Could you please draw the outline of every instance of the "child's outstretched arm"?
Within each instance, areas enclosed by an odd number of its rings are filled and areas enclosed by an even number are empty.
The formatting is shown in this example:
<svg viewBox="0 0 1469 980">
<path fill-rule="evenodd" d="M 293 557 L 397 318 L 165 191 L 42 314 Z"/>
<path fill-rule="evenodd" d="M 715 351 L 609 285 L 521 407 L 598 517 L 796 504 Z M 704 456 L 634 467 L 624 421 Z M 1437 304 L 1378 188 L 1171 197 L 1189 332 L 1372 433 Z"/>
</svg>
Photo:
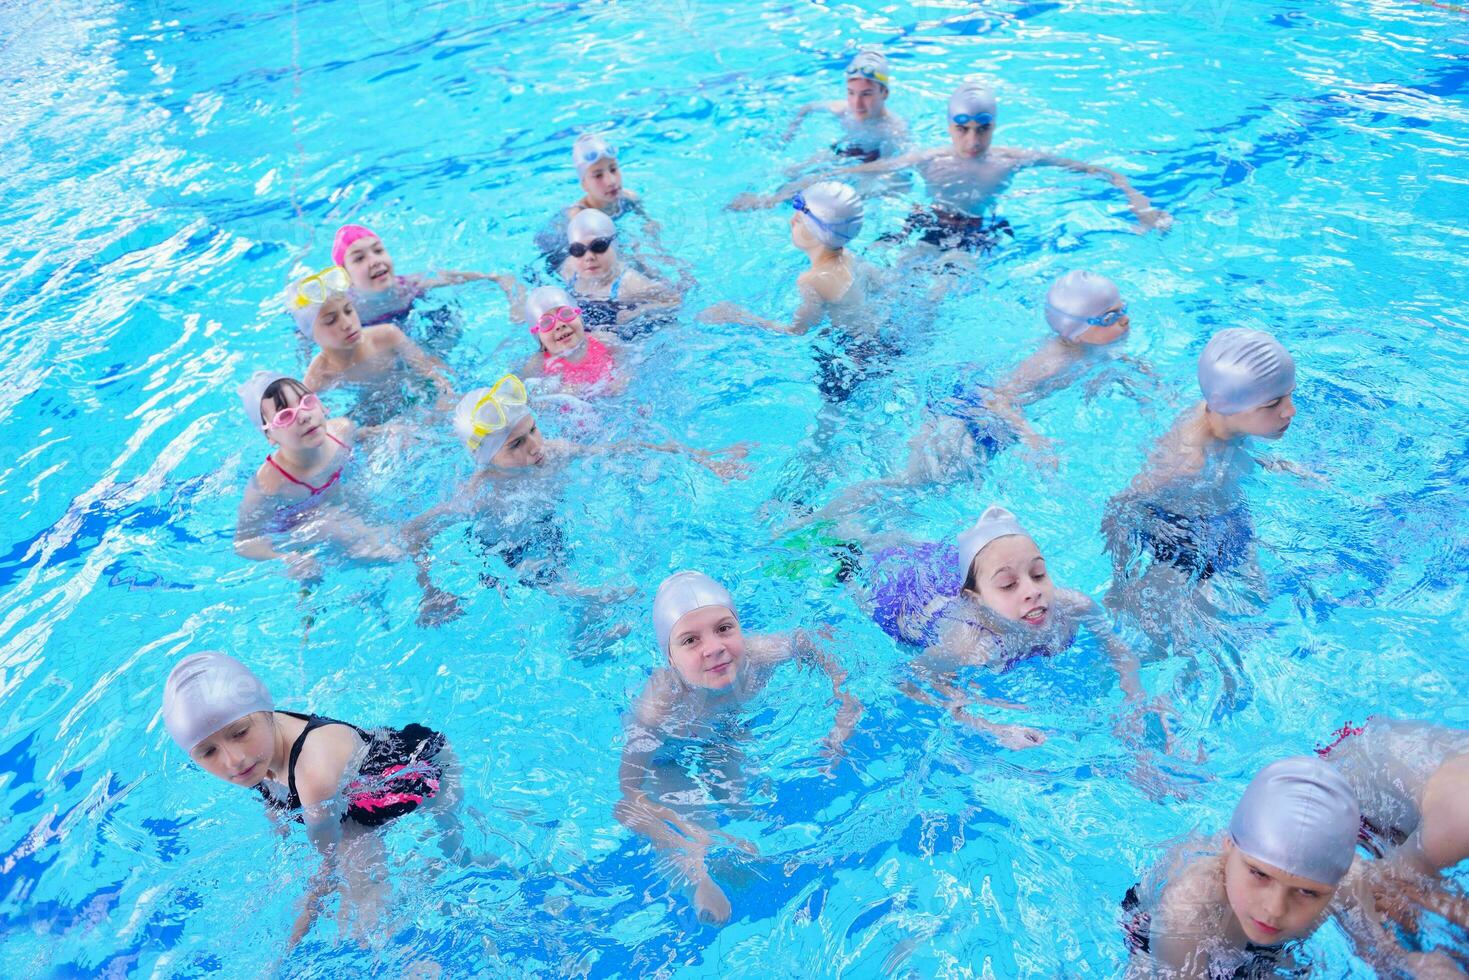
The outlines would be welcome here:
<svg viewBox="0 0 1469 980">
<path fill-rule="evenodd" d="M 1101 176 L 1124 194 L 1142 229 L 1146 230 L 1155 228 L 1164 232 L 1172 225 L 1172 217 L 1164 210 L 1153 208 L 1149 199 L 1135 188 L 1125 176 L 1116 171 L 1106 167 L 1038 151 L 1017 151 L 1019 166 L 1045 165 L 1061 167 L 1078 173 Z"/>
<path fill-rule="evenodd" d="M 772 194 L 766 195 L 747 193 L 737 196 L 728 206 L 729 210 L 740 211 L 765 209 L 773 207 L 807 187 L 822 180 L 841 179 L 854 174 L 880 174 L 896 172 L 913 167 L 924 159 L 943 151 L 930 149 L 839 168 L 834 170 L 797 179 L 787 184 Z"/>
<path fill-rule="evenodd" d="M 613 455 L 636 452 L 657 452 L 685 456 L 698 463 L 725 480 L 747 478 L 750 467 L 740 461 L 746 457 L 753 443 L 741 442 L 717 449 L 705 450 L 688 447 L 671 440 L 665 443 L 654 443 L 636 440 L 628 440 L 614 443 L 595 444 L 565 443 L 567 452 L 583 455 Z"/>
<path fill-rule="evenodd" d="M 247 487 L 237 514 L 237 527 L 234 542 L 235 551 L 242 557 L 257 561 L 279 560 L 283 563 L 286 574 L 295 579 L 304 580 L 319 578 L 321 574 L 320 565 L 312 556 L 303 552 L 281 552 L 274 548 L 265 525 L 265 514 L 269 503 L 252 482 Z"/>
<path fill-rule="evenodd" d="M 1066 594 L 1078 610 L 1078 618 L 1103 644 L 1118 675 L 1119 684 L 1134 712 L 1133 717 L 1140 718 L 1149 712 L 1156 715 L 1165 737 L 1165 751 L 1172 751 L 1172 735 L 1168 720 L 1170 709 L 1163 699 L 1147 699 L 1140 680 L 1139 657 L 1114 631 L 1095 602 L 1085 595 L 1067 590 Z"/>
<path fill-rule="evenodd" d="M 847 672 L 819 646 L 806 631 L 797 629 L 792 635 L 789 648 L 798 659 L 818 667 L 830 680 L 832 687 L 832 698 L 837 704 L 837 711 L 831 728 L 822 741 L 822 754 L 831 760 L 826 771 L 829 775 L 845 755 L 844 745 L 854 729 L 864 710 L 860 702 L 842 688 L 848 676 Z"/>
<path fill-rule="evenodd" d="M 425 353 L 420 347 L 395 326 L 383 325 L 379 329 L 391 331 L 389 335 L 392 348 L 404 364 L 433 383 L 439 394 L 439 405 L 441 409 L 448 410 L 453 408 L 452 399 L 454 395 L 454 388 L 448 376 L 448 368 L 442 361 Z"/>
<path fill-rule="evenodd" d="M 913 664 L 915 673 L 941 696 L 942 700 L 933 697 L 911 682 L 902 685 L 903 692 L 921 703 L 929 704 L 944 710 L 954 719 L 970 727 L 988 734 L 1004 747 L 1016 750 L 1042 745 L 1046 737 L 1042 731 L 1024 726 L 991 722 L 964 709 L 973 704 L 999 704 L 975 696 L 956 685 L 953 671 L 964 647 L 963 630 L 950 622 L 942 629 L 938 644 L 927 649 Z"/>
<path fill-rule="evenodd" d="M 700 321 L 708 323 L 733 323 L 754 326 L 775 332 L 793 335 L 803 335 L 813 326 L 821 322 L 826 314 L 827 301 L 816 288 L 800 283 L 798 290 L 800 301 L 788 324 L 764 318 L 732 302 L 721 302 L 706 308 L 696 316 Z"/>
<path fill-rule="evenodd" d="M 488 280 L 497 282 L 509 295 L 510 289 L 508 283 L 513 282 L 512 277 L 506 274 L 459 270 L 437 270 L 433 276 L 420 279 L 420 286 L 426 290 L 478 281 Z"/>
<path fill-rule="evenodd" d="M 1016 366 L 1006 378 L 994 388 L 986 401 L 986 407 L 997 416 L 1007 422 L 1033 452 L 1045 455 L 1054 464 L 1051 442 L 1031 427 L 1022 410 L 1021 404 L 1037 397 L 1045 385 L 1060 375 L 1078 360 L 1079 354 L 1058 341 L 1050 340 L 1038 351 Z M 1052 388 L 1044 393 L 1051 394 L 1058 389 Z"/>
</svg>

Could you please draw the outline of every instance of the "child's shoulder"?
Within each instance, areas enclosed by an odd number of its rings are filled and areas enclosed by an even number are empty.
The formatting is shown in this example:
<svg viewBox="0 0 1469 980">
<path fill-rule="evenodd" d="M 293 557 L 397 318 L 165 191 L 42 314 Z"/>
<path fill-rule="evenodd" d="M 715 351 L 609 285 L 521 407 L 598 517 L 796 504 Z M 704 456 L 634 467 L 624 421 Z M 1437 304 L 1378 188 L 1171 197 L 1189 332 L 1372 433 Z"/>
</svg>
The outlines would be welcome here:
<svg viewBox="0 0 1469 980">
<path fill-rule="evenodd" d="M 363 328 L 364 337 L 378 349 L 390 348 L 395 347 L 406 339 L 406 336 L 398 326 L 390 323 L 384 323 Z"/>
<path fill-rule="evenodd" d="M 303 743 L 295 767 L 295 780 L 298 795 L 304 806 L 330 799 L 340 791 L 344 771 L 363 745 L 363 740 L 355 728 L 345 724 L 327 724 L 313 730 Z"/>
</svg>

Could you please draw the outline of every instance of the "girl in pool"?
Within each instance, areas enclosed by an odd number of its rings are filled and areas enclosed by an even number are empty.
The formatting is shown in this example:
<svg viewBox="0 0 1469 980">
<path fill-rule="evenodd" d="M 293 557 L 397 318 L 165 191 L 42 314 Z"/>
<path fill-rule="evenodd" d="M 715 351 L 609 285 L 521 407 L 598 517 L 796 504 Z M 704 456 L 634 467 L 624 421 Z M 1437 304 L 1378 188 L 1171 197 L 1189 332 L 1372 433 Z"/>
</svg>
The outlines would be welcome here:
<svg viewBox="0 0 1469 980">
<path fill-rule="evenodd" d="M 1254 529 L 1239 498 L 1239 479 L 1257 465 L 1309 475 L 1285 461 L 1253 457 L 1247 449 L 1250 438 L 1278 440 L 1286 433 L 1294 416 L 1295 365 L 1291 356 L 1269 333 L 1234 327 L 1214 334 L 1201 354 L 1197 373 L 1204 400 L 1183 414 L 1151 450 L 1146 467 L 1124 492 L 1110 502 L 1104 524 L 1115 567 L 1113 600 L 1122 600 L 1125 588 L 1204 582 L 1219 573 L 1243 567 L 1249 560 Z M 1151 555 L 1151 565 L 1140 579 L 1130 572 L 1140 549 Z"/>
<path fill-rule="evenodd" d="M 1341 775 L 1319 759 L 1305 756 L 1283 759 L 1262 769 L 1249 785 L 1234 812 L 1227 833 L 1217 838 L 1183 843 L 1130 890 L 1124 902 L 1124 933 L 1131 957 L 1129 974 L 1186 978 L 1264 977 L 1299 969 L 1293 954 L 1330 915 L 1337 916 L 1363 957 L 1386 976 L 1459 977 L 1464 976 L 1443 953 L 1407 953 L 1381 928 L 1373 884 L 1354 854 L 1359 826 L 1359 804 Z"/>
<path fill-rule="evenodd" d="M 335 264 L 345 269 L 351 281 L 350 296 L 362 323 L 371 325 L 401 318 L 410 312 L 414 302 L 432 289 L 481 280 L 495 280 L 509 295 L 513 282 L 509 275 L 447 270 L 431 275 L 400 276 L 395 273 L 393 260 L 380 237 L 364 225 L 348 224 L 338 229 L 333 242 L 332 257 Z"/>
<path fill-rule="evenodd" d="M 582 309 L 564 289 L 552 286 L 543 286 L 531 291 L 522 302 L 512 301 L 512 317 L 520 312 L 541 349 L 524 366 L 521 373 L 528 377 L 543 376 L 559 380 L 563 387 L 576 393 L 619 394 L 627 387 L 627 376 L 616 369 L 614 354 L 621 350 L 615 338 L 605 331 L 587 331 Z"/>
<path fill-rule="evenodd" d="M 585 327 L 609 330 L 624 340 L 632 340 L 646 332 L 650 315 L 674 309 L 681 300 L 680 294 L 670 285 L 652 280 L 623 261 L 616 243 L 616 226 L 603 211 L 589 208 L 577 213 L 567 225 L 568 255 L 560 270 L 568 291 L 574 297 Z"/>
<path fill-rule="evenodd" d="M 1112 660 L 1128 702 L 1140 714 L 1144 709 L 1157 714 L 1166 736 L 1168 729 L 1162 706 L 1145 704 L 1135 655 L 1113 633 L 1094 602 L 1081 593 L 1057 587 L 1036 544 L 1010 511 L 991 505 L 973 526 L 958 537 L 958 567 L 963 580 L 958 595 L 902 596 L 898 602 L 878 596 L 878 613 L 891 619 L 908 638 L 929 640 L 929 644 L 915 665 L 931 686 L 945 697 L 941 705 L 956 719 L 990 735 L 1007 748 L 1017 749 L 1040 745 L 1046 738 L 1040 731 L 1023 726 L 994 723 L 964 710 L 977 699 L 955 685 L 954 676 L 959 669 L 979 666 L 1003 671 L 1033 656 L 1052 656 L 1070 647 L 1079 625 L 1084 625 L 1103 643 Z"/>
<path fill-rule="evenodd" d="M 310 879 L 287 944 L 288 950 L 309 932 L 323 902 L 334 890 L 341 889 L 340 928 L 344 935 L 350 926 L 363 939 L 376 934 L 389 887 L 383 877 L 385 850 L 377 829 L 390 821 L 421 808 L 431 813 L 441 826 L 440 846 L 447 858 L 461 859 L 462 841 L 455 808 L 460 798 L 458 765 L 443 735 L 418 724 L 368 730 L 317 715 L 276 710 L 270 694 L 258 677 L 237 660 L 220 652 L 187 655 L 171 670 L 163 691 L 163 721 L 171 738 L 206 772 L 231 784 L 258 792 L 271 816 L 302 823 L 323 861 Z"/>
<path fill-rule="evenodd" d="M 714 450 L 694 450 L 674 442 L 658 443 L 630 441 L 594 445 L 544 437 L 530 409 L 526 390 L 518 376 L 506 375 L 491 387 L 474 389 L 461 399 L 454 416 L 454 432 L 473 458 L 477 471 L 455 491 L 453 498 L 429 510 L 405 526 L 404 535 L 419 551 L 448 523 L 499 512 L 496 550 L 527 584 L 575 595 L 599 597 L 567 583 L 565 576 L 567 561 L 555 489 L 565 464 L 572 458 L 654 452 L 687 456 L 723 479 L 744 479 L 748 471 L 741 461 L 749 451 L 745 443 Z M 534 516 L 505 509 L 505 502 L 527 497 L 542 506 Z"/>
<path fill-rule="evenodd" d="M 370 526 L 344 507 L 343 478 L 352 459 L 357 435 L 362 432 L 348 418 L 330 418 L 316 394 L 304 383 L 279 373 L 260 371 L 238 389 L 246 419 L 252 428 L 262 431 L 273 448 L 248 483 L 238 513 L 234 550 L 243 557 L 259 561 L 280 561 L 291 578 L 317 579 L 322 571 L 314 556 L 301 550 L 278 550 L 271 538 L 276 534 L 332 543 L 354 559 L 397 562 L 411 557 L 396 543 L 391 529 Z M 414 554 L 422 594 L 418 621 L 427 626 L 459 616 L 458 598 L 432 585 L 425 556 Z"/>
<path fill-rule="evenodd" d="M 949 99 L 947 114 L 951 144 L 845 168 L 840 174 L 888 173 L 913 168 L 923 177 L 933 203 L 927 208 L 914 208 L 902 237 L 918 233 L 920 243 L 946 253 L 957 251 L 984 252 L 996 246 L 999 233 L 1012 234 L 1006 221 L 985 216 L 998 194 L 1002 192 L 1016 172 L 1028 166 L 1047 165 L 1101 176 L 1124 193 L 1142 228 L 1166 228 L 1172 221 L 1166 213 L 1158 210 L 1121 175 L 1111 169 L 1033 150 L 991 146 L 999 108 L 993 94 L 983 85 L 965 83 Z M 737 210 L 769 207 L 819 178 L 808 178 L 792 183 L 773 196 L 743 195 L 730 206 Z"/>
<path fill-rule="evenodd" d="M 394 386 L 408 376 L 428 381 L 437 389 L 441 407 L 448 408 L 453 390 L 442 363 L 426 354 L 394 325 L 363 326 L 349 292 L 351 280 L 341 266 L 334 266 L 296 281 L 286 290 L 285 303 L 301 334 L 321 346 L 321 352 L 314 357 L 304 379 L 308 388 L 317 393 L 343 384 L 360 384 L 379 389 Z"/>
<path fill-rule="evenodd" d="M 602 211 L 615 221 L 626 214 L 638 214 L 647 219 L 638 195 L 624 187 L 618 156 L 618 150 L 601 136 L 594 134 L 583 134 L 576 139 L 573 146 L 573 159 L 584 196 L 564 210 L 568 221 L 581 211 L 589 208 Z M 656 224 L 650 233 L 656 234 Z"/>
<path fill-rule="evenodd" d="M 735 838 L 698 816 L 686 802 L 688 793 L 660 793 L 657 784 L 664 768 L 654 758 L 669 740 L 710 742 L 718 738 L 717 722 L 729 716 L 766 685 L 772 668 L 793 658 L 819 668 L 827 677 L 838 705 L 831 729 L 822 742 L 821 754 L 836 763 L 862 711 L 861 705 L 841 688 L 847 676 L 803 630 L 786 635 L 744 635 L 730 592 L 703 573 L 683 570 L 668 577 L 659 587 L 653 606 L 653 624 L 664 662 L 645 685 L 628 720 L 619 776 L 622 794 L 615 808 L 616 819 L 629 829 L 648 838 L 659 851 L 669 856 L 693 888 L 694 904 L 701 921 L 723 925 L 733 911 L 727 897 L 709 873 L 707 858 L 716 837 L 754 854 L 754 844 Z"/>
<path fill-rule="evenodd" d="M 801 107 L 785 134 L 784 141 L 789 142 L 796 134 L 807 115 L 816 112 L 828 113 L 836 117 L 843 129 L 844 137 L 830 147 L 835 155 L 865 163 L 892 157 L 901 151 L 907 137 L 907 126 L 901 119 L 887 110 L 890 78 L 887 58 L 876 50 L 863 50 L 856 55 L 846 68 L 846 101 L 815 102 Z"/>
</svg>

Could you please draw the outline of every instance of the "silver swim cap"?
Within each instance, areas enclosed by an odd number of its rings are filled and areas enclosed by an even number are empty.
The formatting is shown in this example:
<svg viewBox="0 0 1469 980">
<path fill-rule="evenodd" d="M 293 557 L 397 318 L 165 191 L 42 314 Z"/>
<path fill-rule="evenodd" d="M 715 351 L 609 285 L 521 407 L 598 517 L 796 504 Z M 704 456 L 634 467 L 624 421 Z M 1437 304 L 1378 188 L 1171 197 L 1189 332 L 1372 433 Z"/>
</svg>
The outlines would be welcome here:
<svg viewBox="0 0 1469 980">
<path fill-rule="evenodd" d="M 1274 866 L 1291 875 L 1334 886 L 1344 877 L 1351 865 L 1356 846 L 1360 819 L 1359 805 L 1344 777 L 1326 762 L 1314 756 L 1297 756 L 1275 762 L 1262 769 L 1249 784 L 1230 821 L 1229 835 L 1244 854 Z"/>
<path fill-rule="evenodd" d="M 237 388 L 245 415 L 252 430 L 258 432 L 262 431 L 263 426 L 261 406 L 265 390 L 276 381 L 290 378 L 290 376 L 275 371 L 258 370 L 248 380 Z"/>
<path fill-rule="evenodd" d="M 226 726 L 254 712 L 273 710 L 273 700 L 262 682 L 238 660 L 218 651 L 188 655 L 174 667 L 166 682 L 163 697 L 163 716 L 166 729 L 180 747 L 189 752 L 202 741 Z"/>
<path fill-rule="evenodd" d="M 710 606 L 721 606 L 735 612 L 731 595 L 725 588 L 705 574 L 695 571 L 680 571 L 669 576 L 659 586 L 653 605 L 652 613 L 655 632 L 661 650 L 667 655 L 671 635 L 678 621 L 689 613 Z"/>
<path fill-rule="evenodd" d="M 593 165 L 604 158 L 618 159 L 618 151 L 601 136 L 593 134 L 583 134 L 576 139 L 573 146 L 574 163 L 579 177 L 583 176 Z"/>
<path fill-rule="evenodd" d="M 543 315 L 548 312 L 563 306 L 577 308 L 578 304 L 564 289 L 554 286 L 541 286 L 531 291 L 525 301 L 526 317 L 529 325 L 535 326 Z"/>
<path fill-rule="evenodd" d="M 1262 406 L 1291 392 L 1295 383 L 1295 365 L 1292 357 L 1274 337 L 1262 331 L 1243 328 L 1230 328 L 1218 332 L 1209 341 L 1199 359 L 1197 371 L 1199 385 L 1209 408 L 1222 414 L 1234 414 Z"/>
<path fill-rule="evenodd" d="M 1085 321 L 1099 316 L 1121 303 L 1120 290 L 1110 278 L 1100 274 L 1079 270 L 1073 270 L 1062 275 L 1051 286 L 1046 296 L 1045 319 L 1052 329 L 1066 340 L 1075 342 L 1091 325 Z"/>
<path fill-rule="evenodd" d="M 873 79 L 887 89 L 890 83 L 889 65 L 886 58 L 881 52 L 871 49 L 866 49 L 859 52 L 849 63 L 846 68 L 846 75 L 850 78 L 859 76 Z"/>
<path fill-rule="evenodd" d="M 453 418 L 453 426 L 456 435 L 480 468 L 491 465 L 493 458 L 508 440 L 515 426 L 532 414 L 525 399 L 523 386 L 516 377 L 514 393 L 490 398 L 492 387 L 483 387 L 474 389 L 465 394 L 458 403 Z"/>
<path fill-rule="evenodd" d="M 960 574 L 963 581 L 968 582 L 974 561 L 985 546 L 1001 536 L 1028 535 L 1013 514 L 1002 507 L 993 504 L 983 512 L 976 524 L 958 536 L 957 544 L 960 555 Z"/>
<path fill-rule="evenodd" d="M 567 230 L 567 241 L 585 243 L 600 238 L 615 238 L 616 230 L 613 221 L 602 211 L 596 208 L 584 208 L 570 219 Z"/>
<path fill-rule="evenodd" d="M 801 216 L 805 227 L 812 232 L 826 248 L 841 249 L 861 232 L 865 211 L 862 200 L 850 186 L 838 181 L 822 181 L 812 185 L 793 197 L 792 205 Z"/>
<path fill-rule="evenodd" d="M 998 110 L 996 98 L 990 88 L 978 82 L 967 82 L 960 86 L 950 97 L 948 103 L 948 118 L 951 120 L 960 115 L 974 116 L 989 115 L 991 122 L 997 119 Z"/>
</svg>

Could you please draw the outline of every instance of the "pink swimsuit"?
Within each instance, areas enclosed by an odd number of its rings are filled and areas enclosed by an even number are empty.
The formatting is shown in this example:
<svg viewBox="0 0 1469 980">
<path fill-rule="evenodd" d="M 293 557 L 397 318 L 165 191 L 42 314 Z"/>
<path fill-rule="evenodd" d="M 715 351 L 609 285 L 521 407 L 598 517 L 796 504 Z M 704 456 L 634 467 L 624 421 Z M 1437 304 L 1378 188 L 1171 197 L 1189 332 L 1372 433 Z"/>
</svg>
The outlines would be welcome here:
<svg viewBox="0 0 1469 980">
<path fill-rule="evenodd" d="M 589 385 L 606 380 L 611 376 L 613 365 L 611 355 L 606 346 L 596 338 L 588 336 L 586 343 L 586 351 L 579 361 L 571 361 L 561 357 L 548 354 L 544 356 L 544 369 L 546 374 L 558 376 L 568 383 L 583 385 Z"/>
</svg>

